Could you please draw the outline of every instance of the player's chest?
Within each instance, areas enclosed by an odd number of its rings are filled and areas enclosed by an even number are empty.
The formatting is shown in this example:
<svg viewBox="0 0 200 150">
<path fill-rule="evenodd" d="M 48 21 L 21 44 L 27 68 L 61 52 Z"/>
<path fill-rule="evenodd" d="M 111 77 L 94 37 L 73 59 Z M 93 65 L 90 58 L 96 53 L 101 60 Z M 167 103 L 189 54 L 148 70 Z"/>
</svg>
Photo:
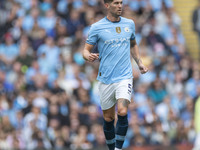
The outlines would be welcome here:
<svg viewBox="0 0 200 150">
<path fill-rule="evenodd" d="M 99 39 L 103 41 L 112 40 L 110 39 L 125 38 L 129 38 L 130 40 L 130 36 L 131 37 L 133 33 L 132 29 L 128 26 L 124 25 L 119 26 L 117 25 L 113 26 L 111 26 L 102 28 L 99 34 Z"/>
</svg>

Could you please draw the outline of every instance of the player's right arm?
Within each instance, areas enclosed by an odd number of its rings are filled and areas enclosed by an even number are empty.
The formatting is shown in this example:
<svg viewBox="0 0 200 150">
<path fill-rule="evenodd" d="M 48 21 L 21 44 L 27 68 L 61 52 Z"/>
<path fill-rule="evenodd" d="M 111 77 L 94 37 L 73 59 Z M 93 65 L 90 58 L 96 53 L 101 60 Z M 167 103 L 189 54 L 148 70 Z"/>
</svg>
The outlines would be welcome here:
<svg viewBox="0 0 200 150">
<path fill-rule="evenodd" d="M 90 62 L 92 62 L 97 59 L 99 58 L 99 54 L 95 53 L 92 53 L 92 51 L 97 42 L 98 38 L 98 29 L 96 25 L 92 25 L 90 28 L 88 35 L 88 37 L 85 44 L 83 52 L 82 51 L 83 57 L 84 59 Z"/>
<path fill-rule="evenodd" d="M 85 43 L 85 46 L 83 52 L 83 58 L 88 61 L 91 62 L 92 62 L 97 59 L 99 58 L 99 54 L 97 53 L 91 53 L 91 52 L 94 47 L 95 46 L 87 43 Z"/>
</svg>

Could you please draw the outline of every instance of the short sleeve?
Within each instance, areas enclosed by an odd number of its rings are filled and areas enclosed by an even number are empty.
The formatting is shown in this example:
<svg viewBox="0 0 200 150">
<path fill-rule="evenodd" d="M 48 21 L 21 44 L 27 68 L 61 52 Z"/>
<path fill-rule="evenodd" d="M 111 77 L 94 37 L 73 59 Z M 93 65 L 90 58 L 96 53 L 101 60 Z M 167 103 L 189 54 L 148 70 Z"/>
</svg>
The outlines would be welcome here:
<svg viewBox="0 0 200 150">
<path fill-rule="evenodd" d="M 93 45 L 96 45 L 98 37 L 97 30 L 95 27 L 95 26 L 92 25 L 89 31 L 87 41 L 86 39 L 86 43 Z"/>
<path fill-rule="evenodd" d="M 129 39 L 134 40 L 135 38 L 135 25 L 133 21 L 131 21 L 130 25 L 131 23 L 131 30 L 132 28 L 131 32 L 132 30 L 131 38 Z"/>
</svg>

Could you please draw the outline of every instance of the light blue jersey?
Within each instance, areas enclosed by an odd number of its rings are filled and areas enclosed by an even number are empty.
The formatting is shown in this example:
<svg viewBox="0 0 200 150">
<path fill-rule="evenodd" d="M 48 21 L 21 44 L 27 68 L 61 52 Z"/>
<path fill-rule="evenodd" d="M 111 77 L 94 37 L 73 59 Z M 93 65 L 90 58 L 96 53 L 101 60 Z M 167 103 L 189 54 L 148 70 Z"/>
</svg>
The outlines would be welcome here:
<svg viewBox="0 0 200 150">
<path fill-rule="evenodd" d="M 121 17 L 119 22 L 112 22 L 110 21 L 105 17 L 91 26 L 89 33 L 88 38 L 86 41 L 86 43 L 93 45 L 97 44 L 99 53 L 100 64 L 98 73 L 97 80 L 106 84 L 109 84 L 118 82 L 125 79 L 132 78 L 132 67 L 130 57 L 130 40 L 134 40 L 135 36 L 135 25 L 133 21 L 132 20 Z"/>
</svg>

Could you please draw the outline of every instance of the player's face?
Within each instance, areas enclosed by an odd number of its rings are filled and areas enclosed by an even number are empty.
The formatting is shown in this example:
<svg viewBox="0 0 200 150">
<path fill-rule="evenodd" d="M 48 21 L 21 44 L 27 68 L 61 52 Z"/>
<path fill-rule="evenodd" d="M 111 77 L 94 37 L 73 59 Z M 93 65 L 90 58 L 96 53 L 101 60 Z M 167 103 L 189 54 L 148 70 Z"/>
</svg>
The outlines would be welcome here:
<svg viewBox="0 0 200 150">
<path fill-rule="evenodd" d="M 114 16 L 121 16 L 122 12 L 122 0 L 113 0 L 113 2 L 109 3 L 107 8 L 108 8 L 109 13 L 110 13 Z"/>
</svg>

